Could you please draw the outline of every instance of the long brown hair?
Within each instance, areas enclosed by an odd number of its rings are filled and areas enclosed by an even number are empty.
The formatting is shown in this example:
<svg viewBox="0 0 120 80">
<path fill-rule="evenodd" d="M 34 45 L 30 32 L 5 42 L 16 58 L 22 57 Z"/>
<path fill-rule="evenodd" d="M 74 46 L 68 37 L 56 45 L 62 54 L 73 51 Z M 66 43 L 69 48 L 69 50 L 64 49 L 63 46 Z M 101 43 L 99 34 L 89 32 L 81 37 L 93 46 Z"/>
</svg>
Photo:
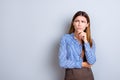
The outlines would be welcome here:
<svg viewBox="0 0 120 80">
<path fill-rule="evenodd" d="M 90 43 L 90 46 L 92 46 L 92 42 L 90 28 L 90 19 L 87 13 L 83 11 L 79 11 L 76 13 L 75 14 L 73 17 L 70 28 L 68 33 L 70 34 L 74 32 L 75 32 L 75 30 L 73 24 L 74 21 L 77 16 L 82 16 L 86 18 L 88 25 L 89 23 L 88 28 L 87 26 L 84 32 L 86 32 L 88 42 Z"/>
</svg>

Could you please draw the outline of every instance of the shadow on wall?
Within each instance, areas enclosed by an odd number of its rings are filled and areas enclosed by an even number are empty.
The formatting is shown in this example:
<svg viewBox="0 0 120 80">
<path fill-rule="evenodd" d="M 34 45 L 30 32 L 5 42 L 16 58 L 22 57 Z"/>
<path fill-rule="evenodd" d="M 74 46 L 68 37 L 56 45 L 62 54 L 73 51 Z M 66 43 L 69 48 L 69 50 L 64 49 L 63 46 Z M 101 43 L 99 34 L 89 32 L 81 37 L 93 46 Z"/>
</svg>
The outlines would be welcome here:
<svg viewBox="0 0 120 80">
<path fill-rule="evenodd" d="M 60 67 L 59 64 L 58 54 L 59 50 L 59 46 L 61 37 L 58 39 L 56 39 L 53 43 L 53 45 L 52 49 L 53 49 L 51 53 L 52 53 L 51 58 L 52 59 L 51 62 L 52 60 L 51 67 L 54 72 L 55 70 L 54 74 L 55 72 L 55 77 L 56 79 L 54 80 L 64 80 L 65 70 L 65 69 Z M 68 33 L 68 31 L 70 24 L 69 23 L 69 19 L 68 22 L 65 22 L 64 26 L 68 26 L 64 28 L 66 29 L 63 29 L 63 34 Z"/>
<path fill-rule="evenodd" d="M 59 66 L 58 52 L 59 50 L 59 39 L 56 44 L 55 42 L 55 44 L 52 51 L 53 51 L 52 60 L 52 66 L 54 72 L 55 70 L 54 74 L 55 72 L 55 76 L 56 80 L 64 80 L 64 69 Z"/>
<path fill-rule="evenodd" d="M 53 71 L 55 71 L 55 76 L 56 74 L 55 78 L 56 76 L 56 80 L 64 80 L 65 70 L 65 69 L 60 67 L 59 64 L 58 54 L 59 55 L 58 53 L 59 51 L 60 38 L 61 39 L 60 37 L 59 41 L 58 38 L 55 42 L 54 40 L 53 46 L 54 44 L 53 48 L 52 52 L 53 51 L 52 59 L 52 63 Z M 66 30 L 66 34 L 68 31 L 69 30 Z M 66 27 L 66 29 L 67 29 L 67 28 Z M 64 31 L 64 33 L 65 33 L 65 32 Z"/>
</svg>

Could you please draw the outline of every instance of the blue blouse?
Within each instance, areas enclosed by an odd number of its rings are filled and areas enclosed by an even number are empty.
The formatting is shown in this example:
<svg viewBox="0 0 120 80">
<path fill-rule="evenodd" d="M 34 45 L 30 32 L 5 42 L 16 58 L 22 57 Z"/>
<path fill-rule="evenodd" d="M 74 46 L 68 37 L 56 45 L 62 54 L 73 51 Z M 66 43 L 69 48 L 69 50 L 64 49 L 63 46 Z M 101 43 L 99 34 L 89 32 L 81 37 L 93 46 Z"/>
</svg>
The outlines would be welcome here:
<svg viewBox="0 0 120 80">
<path fill-rule="evenodd" d="M 78 42 L 78 40 L 74 38 L 74 33 L 70 33 L 72 34 L 65 34 L 62 38 L 60 42 L 59 53 L 59 61 L 60 67 L 67 68 L 81 68 L 82 66 L 83 59 L 82 59 L 80 55 L 81 55 L 82 49 L 82 44 Z M 84 43 L 85 51 L 86 58 L 88 63 L 90 64 L 94 64 L 96 60 L 95 51 L 95 43 L 93 39 L 92 42 L 92 46 L 91 48 L 89 43 Z"/>
</svg>

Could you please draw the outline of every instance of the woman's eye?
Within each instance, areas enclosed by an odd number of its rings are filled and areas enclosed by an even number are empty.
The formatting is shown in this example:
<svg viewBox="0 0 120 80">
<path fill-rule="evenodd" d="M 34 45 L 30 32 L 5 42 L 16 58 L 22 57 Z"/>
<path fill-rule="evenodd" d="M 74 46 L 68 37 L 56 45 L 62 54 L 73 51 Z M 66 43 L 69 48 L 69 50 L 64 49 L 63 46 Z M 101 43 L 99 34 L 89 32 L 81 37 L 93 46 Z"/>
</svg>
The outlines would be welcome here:
<svg viewBox="0 0 120 80">
<path fill-rule="evenodd" d="M 80 21 L 83 23 L 85 23 L 85 21 Z"/>
<path fill-rule="evenodd" d="M 81 21 L 82 23 L 86 23 L 86 21 Z"/>
</svg>

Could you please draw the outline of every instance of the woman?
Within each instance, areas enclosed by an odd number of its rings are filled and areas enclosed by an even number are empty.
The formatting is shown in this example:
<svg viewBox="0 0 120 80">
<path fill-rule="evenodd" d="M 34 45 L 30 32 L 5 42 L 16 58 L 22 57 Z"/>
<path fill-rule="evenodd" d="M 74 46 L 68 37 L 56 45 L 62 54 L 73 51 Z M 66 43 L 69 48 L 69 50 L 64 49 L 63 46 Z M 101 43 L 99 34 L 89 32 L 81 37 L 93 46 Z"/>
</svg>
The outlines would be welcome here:
<svg viewBox="0 0 120 80">
<path fill-rule="evenodd" d="M 60 43 L 59 54 L 59 61 L 60 67 L 66 68 L 65 69 L 65 79 L 63 80 L 94 80 L 94 77 L 92 72 L 91 67 L 95 62 L 96 61 L 95 50 L 95 44 L 93 40 L 92 38 L 91 40 L 90 25 L 90 21 L 89 17 L 87 13 L 83 11 L 78 11 L 73 17 L 71 24 L 70 31 L 69 29 L 69 34 L 65 34 L 62 38 Z"/>
</svg>

